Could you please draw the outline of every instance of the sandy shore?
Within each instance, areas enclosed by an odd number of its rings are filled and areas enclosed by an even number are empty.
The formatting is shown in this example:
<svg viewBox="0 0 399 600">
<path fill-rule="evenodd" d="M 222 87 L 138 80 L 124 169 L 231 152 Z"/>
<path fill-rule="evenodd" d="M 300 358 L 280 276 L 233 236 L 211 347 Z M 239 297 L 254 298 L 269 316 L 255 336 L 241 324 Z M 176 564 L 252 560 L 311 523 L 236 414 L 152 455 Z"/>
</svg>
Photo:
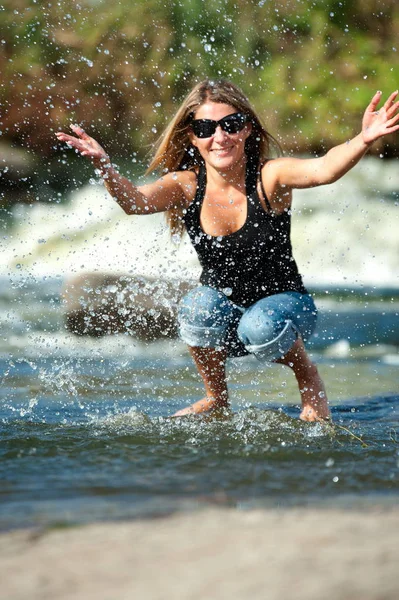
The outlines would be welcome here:
<svg viewBox="0 0 399 600">
<path fill-rule="evenodd" d="M 98 524 L 66 529 L 42 531 L 24 530 L 0 534 L 0 598 L 6 600 L 93 600 L 147 599 L 160 600 L 256 599 L 269 600 L 397 600 L 399 596 L 399 508 L 377 508 L 360 511 L 322 509 L 295 509 L 243 511 L 228 509 L 208 509 L 202 512 L 181 514 L 153 520 Z"/>
</svg>

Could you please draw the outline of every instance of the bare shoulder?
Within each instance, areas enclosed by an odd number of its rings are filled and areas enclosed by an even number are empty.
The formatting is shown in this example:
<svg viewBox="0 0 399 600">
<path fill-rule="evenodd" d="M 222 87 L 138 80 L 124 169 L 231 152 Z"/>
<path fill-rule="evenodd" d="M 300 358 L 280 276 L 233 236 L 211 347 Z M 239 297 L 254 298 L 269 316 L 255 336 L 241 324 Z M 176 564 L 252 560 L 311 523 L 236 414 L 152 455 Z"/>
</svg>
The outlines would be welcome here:
<svg viewBox="0 0 399 600">
<path fill-rule="evenodd" d="M 197 185 L 197 176 L 194 170 L 180 170 L 167 173 L 158 180 L 160 186 L 164 186 L 169 189 L 173 189 L 180 198 L 182 198 L 184 204 L 187 205 L 191 203 L 195 196 Z"/>
<path fill-rule="evenodd" d="M 139 191 L 149 200 L 148 208 L 153 208 L 152 212 L 183 208 L 187 207 L 193 199 L 195 195 L 196 185 L 196 175 L 194 171 L 176 171 L 167 173 L 156 180 L 139 187 Z"/>
<path fill-rule="evenodd" d="M 196 193 L 197 185 L 197 173 L 193 170 L 186 170 L 182 171 L 177 171 L 171 174 L 172 178 L 174 178 L 178 183 L 181 188 L 187 203 L 190 204 L 194 199 Z"/>
<path fill-rule="evenodd" d="M 290 168 L 288 163 L 292 160 L 296 160 L 288 157 L 281 157 L 269 160 L 262 166 L 261 173 L 261 177 L 263 186 L 272 209 L 276 214 L 280 214 L 285 210 L 290 208 L 292 201 L 292 188 L 282 183 L 281 174 L 284 168 Z"/>
</svg>

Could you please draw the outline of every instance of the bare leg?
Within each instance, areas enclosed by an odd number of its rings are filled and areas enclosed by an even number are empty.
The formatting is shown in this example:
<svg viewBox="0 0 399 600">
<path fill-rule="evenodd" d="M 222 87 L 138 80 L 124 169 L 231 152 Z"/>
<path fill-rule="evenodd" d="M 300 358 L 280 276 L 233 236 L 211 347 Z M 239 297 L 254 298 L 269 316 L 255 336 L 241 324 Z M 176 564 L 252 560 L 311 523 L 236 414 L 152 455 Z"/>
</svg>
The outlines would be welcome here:
<svg viewBox="0 0 399 600">
<path fill-rule="evenodd" d="M 203 399 L 175 413 L 173 416 L 182 416 L 192 414 L 196 414 L 210 411 L 214 411 L 228 407 L 228 395 L 225 371 L 225 367 L 227 354 L 224 350 L 216 350 L 212 348 L 190 347 L 189 349 L 204 383 L 206 395 Z"/>
<path fill-rule="evenodd" d="M 306 421 L 326 420 L 331 418 L 326 393 L 323 382 L 318 372 L 316 365 L 312 363 L 307 353 L 302 340 L 299 338 L 285 356 L 275 362 L 289 366 L 293 370 L 298 383 L 302 404 L 302 410 L 299 418 Z"/>
</svg>

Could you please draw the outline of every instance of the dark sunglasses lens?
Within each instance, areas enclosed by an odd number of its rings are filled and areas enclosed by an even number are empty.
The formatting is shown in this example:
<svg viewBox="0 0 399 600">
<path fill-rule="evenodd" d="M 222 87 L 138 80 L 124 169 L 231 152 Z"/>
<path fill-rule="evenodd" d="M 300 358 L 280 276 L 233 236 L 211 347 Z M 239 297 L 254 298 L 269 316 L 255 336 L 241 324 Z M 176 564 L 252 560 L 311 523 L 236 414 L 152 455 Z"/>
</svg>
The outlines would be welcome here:
<svg viewBox="0 0 399 600">
<path fill-rule="evenodd" d="M 221 121 L 221 125 L 223 130 L 227 133 L 234 134 L 240 132 L 244 128 L 246 121 L 246 115 L 240 114 L 241 113 L 237 114 L 231 115 Z"/>
<path fill-rule="evenodd" d="M 194 133 L 196 137 L 200 138 L 204 138 L 211 137 L 215 133 L 217 125 L 215 121 L 198 120 L 194 120 L 191 125 Z"/>
<path fill-rule="evenodd" d="M 207 138 L 212 136 L 215 134 L 217 126 L 220 125 L 221 127 L 226 133 L 233 134 L 240 132 L 244 127 L 248 117 L 242 113 L 235 113 L 217 121 L 203 119 L 193 120 L 191 124 L 192 130 L 197 138 Z"/>
</svg>

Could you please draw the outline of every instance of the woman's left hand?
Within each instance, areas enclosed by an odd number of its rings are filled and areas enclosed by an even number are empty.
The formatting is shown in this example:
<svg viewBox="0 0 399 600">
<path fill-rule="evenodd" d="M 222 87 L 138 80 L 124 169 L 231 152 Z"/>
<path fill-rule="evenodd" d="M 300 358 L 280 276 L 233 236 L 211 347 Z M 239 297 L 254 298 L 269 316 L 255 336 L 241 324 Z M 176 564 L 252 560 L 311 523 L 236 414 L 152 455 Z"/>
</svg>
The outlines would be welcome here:
<svg viewBox="0 0 399 600">
<path fill-rule="evenodd" d="M 399 101 L 395 101 L 399 92 L 395 90 L 389 97 L 382 107 L 378 110 L 377 108 L 382 96 L 382 92 L 377 92 L 372 99 L 364 114 L 362 124 L 362 135 L 365 143 L 370 144 L 380 137 L 390 134 L 399 130 Z"/>
</svg>

